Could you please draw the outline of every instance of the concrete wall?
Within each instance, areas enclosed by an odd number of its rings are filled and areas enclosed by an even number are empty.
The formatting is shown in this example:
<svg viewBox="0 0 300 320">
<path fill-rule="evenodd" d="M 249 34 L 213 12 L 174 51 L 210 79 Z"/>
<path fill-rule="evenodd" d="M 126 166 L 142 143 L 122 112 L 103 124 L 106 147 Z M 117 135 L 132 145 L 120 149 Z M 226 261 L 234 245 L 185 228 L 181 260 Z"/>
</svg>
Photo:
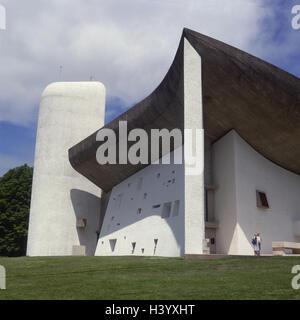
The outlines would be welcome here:
<svg viewBox="0 0 300 320">
<path fill-rule="evenodd" d="M 260 232 L 263 242 L 262 253 L 272 253 L 272 241 L 300 241 L 300 237 L 295 235 L 294 225 L 300 220 L 300 200 L 299 196 L 300 184 L 300 176 L 290 172 L 274 164 L 259 154 L 238 135 L 234 130 L 214 144 L 214 173 L 215 183 L 218 187 L 215 196 L 216 214 L 220 222 L 220 227 L 217 233 L 217 250 L 221 253 L 244 254 L 253 254 L 250 240 L 254 232 Z M 258 208 L 256 202 L 256 190 L 262 191 L 266 193 L 270 208 L 266 209 Z"/>
<path fill-rule="evenodd" d="M 35 157 L 32 196 L 30 214 L 27 255 L 31 256 L 72 255 L 73 245 L 86 245 L 86 254 L 93 255 L 95 250 L 97 238 L 96 232 L 99 227 L 100 203 L 100 189 L 76 172 L 69 163 L 68 154 L 68 149 L 101 127 L 104 123 L 105 101 L 105 88 L 100 82 L 73 82 L 68 83 L 55 83 L 48 86 L 45 90 L 41 99 Z M 82 229 L 75 228 L 77 219 L 87 219 L 86 228 Z"/>
<path fill-rule="evenodd" d="M 184 253 L 184 165 L 174 165 L 154 164 L 149 166 L 128 178 L 112 189 L 97 248 L 96 255 L 125 255 L 166 256 L 182 256 Z M 163 217 L 164 207 L 166 203 L 171 203 L 170 217 Z M 178 212 L 175 208 L 179 201 Z M 133 243 L 135 243 L 135 248 L 133 253 Z M 155 239 L 157 239 L 157 244 L 155 247 Z M 113 251 L 114 242 L 115 246 Z"/>
<path fill-rule="evenodd" d="M 214 210 L 215 219 L 220 223 L 216 233 L 216 252 L 226 254 L 236 254 L 238 251 L 237 247 L 238 243 L 237 232 L 237 211 L 235 167 L 235 149 L 233 135 L 233 130 L 213 145 L 213 178 L 216 188 L 214 196 L 215 203 Z"/>
<path fill-rule="evenodd" d="M 187 39 L 184 39 L 184 129 L 189 130 L 193 133 L 193 139 L 187 135 L 185 131 L 185 139 L 184 143 L 185 157 L 184 165 L 185 169 L 185 187 L 184 191 L 185 197 L 185 254 L 203 254 L 203 243 L 205 236 L 205 226 L 204 222 L 205 214 L 204 168 L 204 140 L 203 117 L 202 88 L 202 62 L 200 56 L 192 46 Z M 192 150 L 191 154 L 196 158 L 194 166 L 189 163 L 188 154 L 188 150 Z"/>
</svg>

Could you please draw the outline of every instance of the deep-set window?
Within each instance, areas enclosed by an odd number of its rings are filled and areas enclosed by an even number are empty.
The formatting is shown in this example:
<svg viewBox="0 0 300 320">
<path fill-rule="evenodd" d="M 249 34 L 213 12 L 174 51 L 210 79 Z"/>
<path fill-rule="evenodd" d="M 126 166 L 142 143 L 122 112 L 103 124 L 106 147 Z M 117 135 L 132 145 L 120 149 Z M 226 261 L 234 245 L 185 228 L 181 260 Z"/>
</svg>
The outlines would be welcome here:
<svg viewBox="0 0 300 320">
<path fill-rule="evenodd" d="M 110 239 L 109 241 L 112 253 L 113 252 L 114 252 L 117 240 L 118 239 Z"/>
<path fill-rule="evenodd" d="M 166 204 L 165 202 L 162 210 L 162 214 L 161 216 L 162 218 L 166 218 L 170 217 L 171 212 L 171 208 L 172 204 L 171 202 L 167 202 Z"/>
<path fill-rule="evenodd" d="M 257 189 L 256 193 L 257 203 L 257 207 L 260 208 L 268 209 L 269 207 L 269 205 L 267 197 L 265 192 L 259 191 Z"/>
</svg>

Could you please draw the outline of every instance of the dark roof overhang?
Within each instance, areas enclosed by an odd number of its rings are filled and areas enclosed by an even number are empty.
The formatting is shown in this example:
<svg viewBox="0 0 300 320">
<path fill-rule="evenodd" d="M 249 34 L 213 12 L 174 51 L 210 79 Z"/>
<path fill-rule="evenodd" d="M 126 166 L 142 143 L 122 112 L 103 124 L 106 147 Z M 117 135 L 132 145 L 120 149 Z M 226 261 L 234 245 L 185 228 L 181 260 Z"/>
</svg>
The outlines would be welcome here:
<svg viewBox="0 0 300 320">
<path fill-rule="evenodd" d="M 184 109 L 183 61 L 184 53 L 184 38 L 186 38 L 202 58 L 202 71 L 204 118 L 204 124 L 205 134 L 215 141 L 233 129 L 257 151 L 265 157 L 280 166 L 300 175 L 300 79 L 262 60 L 226 44 L 185 28 L 173 63 L 162 82 L 154 92 L 142 101 L 103 127 L 113 129 L 118 134 L 118 127 L 119 121 L 128 121 L 128 130 L 136 128 L 144 128 L 148 133 L 152 129 L 161 129 L 166 128 L 170 130 L 176 128 L 183 129 Z M 96 132 L 68 150 L 72 167 L 106 192 L 139 170 L 143 169 L 147 165 L 99 165 L 96 160 L 96 151 L 101 143 L 96 141 Z"/>
</svg>

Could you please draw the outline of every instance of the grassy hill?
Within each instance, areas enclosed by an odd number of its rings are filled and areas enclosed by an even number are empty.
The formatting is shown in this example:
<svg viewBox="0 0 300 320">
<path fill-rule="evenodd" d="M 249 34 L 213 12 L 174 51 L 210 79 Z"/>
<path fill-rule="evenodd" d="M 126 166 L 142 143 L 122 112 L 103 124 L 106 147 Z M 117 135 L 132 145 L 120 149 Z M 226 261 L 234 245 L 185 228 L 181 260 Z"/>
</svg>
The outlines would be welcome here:
<svg viewBox="0 0 300 320">
<path fill-rule="evenodd" d="M 0 264 L 6 268 L 7 276 L 7 290 L 0 290 L 0 299 L 111 299 L 115 300 L 150 299 L 257 299 L 300 299 L 300 290 L 291 289 L 291 280 L 294 275 L 290 273 L 293 265 L 300 264 L 300 257 L 231 258 L 214 260 L 187 260 L 180 258 L 134 257 L 87 257 L 7 258 L 0 258 Z"/>
</svg>

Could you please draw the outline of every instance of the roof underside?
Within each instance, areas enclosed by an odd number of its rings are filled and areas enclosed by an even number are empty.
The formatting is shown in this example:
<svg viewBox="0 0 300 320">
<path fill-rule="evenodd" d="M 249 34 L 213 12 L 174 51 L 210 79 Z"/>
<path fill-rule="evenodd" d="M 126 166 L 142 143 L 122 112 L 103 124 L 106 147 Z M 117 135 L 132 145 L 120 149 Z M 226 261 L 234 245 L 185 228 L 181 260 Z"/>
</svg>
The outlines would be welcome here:
<svg viewBox="0 0 300 320">
<path fill-rule="evenodd" d="M 176 128 L 183 129 L 184 110 L 183 65 L 183 38 L 187 39 L 202 58 L 204 122 L 205 133 L 214 141 L 233 129 L 255 149 L 261 154 L 278 165 L 300 175 L 300 79 L 268 63 L 221 42 L 185 28 L 173 63 L 164 79 L 157 89 L 148 97 L 120 116 L 109 123 L 103 128 L 111 128 L 118 134 L 118 122 L 124 120 L 128 120 L 128 130 L 135 128 L 142 128 L 146 130 L 166 128 L 170 130 Z M 74 168 L 106 192 L 125 179 L 146 166 L 144 165 L 99 165 L 96 160 L 96 151 L 101 143 L 96 141 L 96 132 L 69 150 L 69 159 Z"/>
</svg>

